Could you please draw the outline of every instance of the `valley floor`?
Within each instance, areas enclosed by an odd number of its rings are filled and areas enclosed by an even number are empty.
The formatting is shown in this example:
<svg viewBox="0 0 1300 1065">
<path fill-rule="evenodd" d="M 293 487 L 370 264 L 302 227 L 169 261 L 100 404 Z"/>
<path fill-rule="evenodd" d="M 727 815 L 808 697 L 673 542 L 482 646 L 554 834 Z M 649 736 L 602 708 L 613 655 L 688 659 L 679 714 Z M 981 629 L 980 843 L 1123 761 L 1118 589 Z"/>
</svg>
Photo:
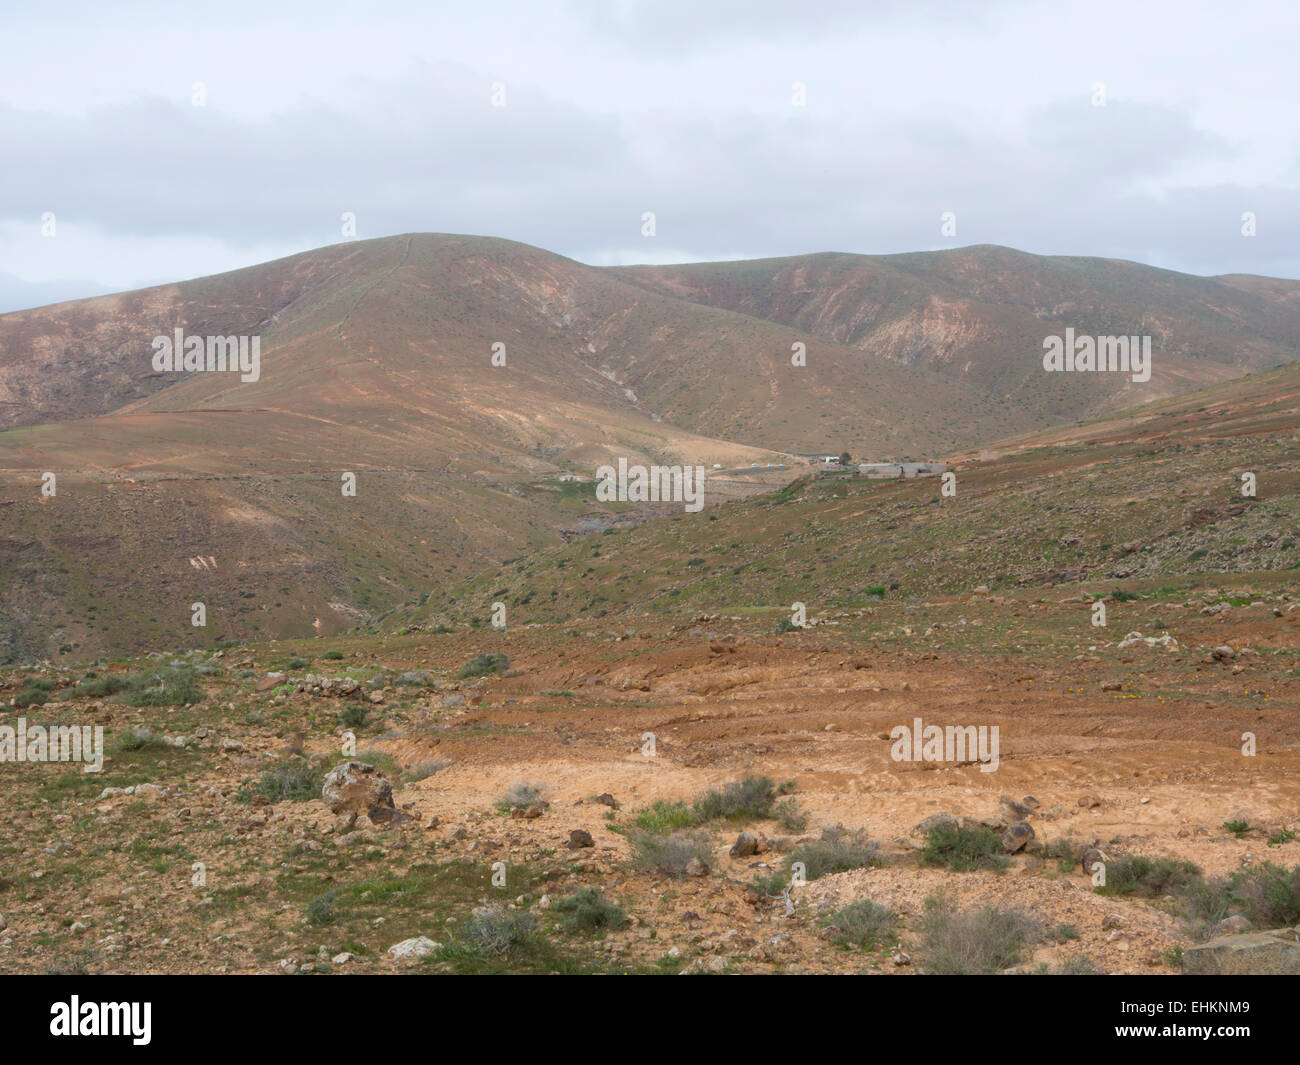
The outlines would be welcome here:
<svg viewBox="0 0 1300 1065">
<path fill-rule="evenodd" d="M 94 695 L 84 669 L 42 671 L 52 701 L 0 712 L 0 723 L 102 723 L 109 754 L 99 775 L 66 765 L 1 764 L 0 786 L 9 829 L 0 845 L 0 971 L 15 972 L 723 971 L 920 973 L 953 964 L 935 952 L 926 899 L 945 894 L 956 912 L 993 904 L 1034 928 L 996 968 L 1174 974 L 1181 954 L 1212 931 L 1176 886 L 1150 895 L 1095 890 L 1079 859 L 1093 845 L 1112 863 L 1136 857 L 1192 862 L 1207 879 L 1300 860 L 1300 594 L 1281 574 L 1205 578 L 1195 590 L 1110 604 L 1107 628 L 1091 628 L 1087 603 L 1067 592 L 962 596 L 849 610 L 802 631 L 774 633 L 776 613 L 697 618 L 646 616 L 578 625 L 285 641 L 188 654 L 200 695 L 194 706 L 137 706 Z M 944 812 L 994 830 L 1022 817 L 1034 831 L 1027 847 L 969 872 L 929 863 L 919 822 Z M 320 778 L 339 762 L 350 729 L 360 758 L 393 780 L 399 825 L 336 817 L 320 798 Z M 890 730 L 916 721 L 942 726 L 999 727 L 999 768 L 894 761 Z M 756 815 L 710 816 L 699 798 L 749 776 L 782 785 L 780 803 Z M 813 841 L 837 824 L 875 841 L 869 866 L 820 873 Z M 861 898 L 893 910 L 888 935 L 847 947 L 827 921 Z M 596 907 L 565 902 L 593 888 L 626 916 L 604 929 Z M 467 660 L 491 652 L 508 657 L 505 669 L 458 680 Z M 101 665 L 98 679 L 170 667 L 156 659 Z M 12 701 L 42 670 L 0 674 L 0 699 Z M 1119 645 L 1130 630 L 1175 637 L 1174 646 Z M 812 859 L 808 882 L 785 891 L 791 858 Z M 398 961 L 388 948 L 421 935 L 436 943 Z M 659 846 L 673 832 L 698 863 L 678 863 Z M 349 695 L 315 694 L 322 676 L 351 688 Z M 507 931 L 492 946 L 475 910 Z M 731 855 L 742 830 L 758 853 Z"/>
</svg>

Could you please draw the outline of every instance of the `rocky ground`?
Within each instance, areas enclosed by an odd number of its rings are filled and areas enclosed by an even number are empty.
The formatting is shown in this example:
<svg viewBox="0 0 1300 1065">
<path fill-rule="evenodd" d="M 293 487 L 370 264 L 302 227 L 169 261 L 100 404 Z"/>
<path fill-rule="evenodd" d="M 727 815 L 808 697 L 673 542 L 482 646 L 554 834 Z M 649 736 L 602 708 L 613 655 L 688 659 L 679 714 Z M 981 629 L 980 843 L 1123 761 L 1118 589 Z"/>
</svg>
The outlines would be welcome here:
<svg viewBox="0 0 1300 1065">
<path fill-rule="evenodd" d="M 1086 848 L 1109 864 L 1134 857 L 1188 861 L 1210 879 L 1270 864 L 1300 866 L 1300 594 L 1285 574 L 1239 576 L 1186 593 L 1108 602 L 1108 626 L 1092 627 L 1090 602 L 1064 591 L 966 595 L 845 612 L 779 635 L 769 616 L 645 617 L 615 631 L 588 624 L 274 642 L 79 667 L 12 670 L 0 676 L 0 724 L 102 724 L 108 756 L 97 775 L 68 764 L 0 763 L 0 791 L 9 827 L 0 848 L 0 971 L 370 973 L 374 971 L 871 972 L 893 975 L 949 970 L 934 932 L 991 905 L 1022 929 L 1012 953 L 968 964 L 999 970 L 1178 973 L 1185 952 L 1213 933 L 1252 927 L 1241 912 L 1198 920 L 1181 890 L 1099 891 L 1081 866 Z M 938 726 L 999 727 L 998 766 L 894 760 L 891 730 L 919 719 Z M 969 867 L 934 857 L 931 826 L 966 827 L 998 848 Z M 844 939 L 834 918 L 860 899 L 892 911 L 878 933 Z M 823 870 L 809 844 L 837 825 L 846 843 Z M 338 771 L 322 797 L 327 772 L 352 760 L 375 769 Z M 950 924 L 933 925 L 936 898 L 946 897 Z M 791 860 L 808 866 L 806 881 L 791 884 Z"/>
</svg>

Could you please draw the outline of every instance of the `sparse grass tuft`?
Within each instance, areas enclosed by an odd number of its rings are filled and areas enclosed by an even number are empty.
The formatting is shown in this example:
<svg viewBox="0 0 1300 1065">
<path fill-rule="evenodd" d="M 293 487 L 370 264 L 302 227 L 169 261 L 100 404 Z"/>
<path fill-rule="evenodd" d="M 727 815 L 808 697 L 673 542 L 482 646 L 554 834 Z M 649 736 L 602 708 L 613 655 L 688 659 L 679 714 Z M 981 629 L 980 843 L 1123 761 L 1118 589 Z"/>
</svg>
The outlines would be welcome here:
<svg viewBox="0 0 1300 1065">
<path fill-rule="evenodd" d="M 458 942 L 471 953 L 501 957 L 511 953 L 526 943 L 537 929 L 537 918 L 528 912 L 510 911 L 497 903 L 474 912 L 457 933 Z"/>
<path fill-rule="evenodd" d="M 497 804 L 498 812 L 507 813 L 516 808 L 526 809 L 531 806 L 538 804 L 546 804 L 544 784 L 524 781 L 514 783 Z"/>
<path fill-rule="evenodd" d="M 833 944 L 840 947 L 871 951 L 887 945 L 896 939 L 898 916 L 895 912 L 868 899 L 862 899 L 835 910 L 825 921 L 828 937 Z"/>
<path fill-rule="evenodd" d="M 676 878 L 687 876 L 693 861 L 698 861 L 706 871 L 712 868 L 712 852 L 709 839 L 705 834 L 679 831 L 667 836 L 635 829 L 629 836 L 633 866 L 641 871 Z"/>
<path fill-rule="evenodd" d="M 691 827 L 697 823 L 693 811 L 683 802 L 669 802 L 665 800 L 660 800 L 638 812 L 635 821 L 636 826 L 643 831 L 658 834 L 666 834 Z"/>
<path fill-rule="evenodd" d="M 141 727 L 128 727 L 122 734 L 117 744 L 119 751 L 132 752 L 147 750 L 158 750 L 166 747 L 162 739 L 147 728 Z"/>
<path fill-rule="evenodd" d="M 272 804 L 286 800 L 300 801 L 320 797 L 324 774 L 301 759 L 291 759 L 264 771 L 260 779 L 254 783 L 246 783 L 235 793 L 234 802 L 251 802 L 255 795 L 261 795 Z"/>
<path fill-rule="evenodd" d="M 1037 938 L 1038 926 L 1034 920 L 1018 911 L 1001 909 L 991 906 L 961 912 L 945 895 L 927 897 L 921 924 L 923 967 L 928 973 L 944 975 L 990 974 L 1007 969 L 1020 961 L 1023 948 Z"/>
<path fill-rule="evenodd" d="M 772 814 L 784 830 L 789 833 L 796 834 L 806 831 L 809 823 L 809 815 L 799 807 L 797 800 L 790 798 L 786 798 L 777 803 Z"/>
<path fill-rule="evenodd" d="M 406 773 L 407 781 L 414 782 L 425 779 L 452 765 L 452 759 L 431 759 L 417 763 L 409 768 Z"/>
</svg>

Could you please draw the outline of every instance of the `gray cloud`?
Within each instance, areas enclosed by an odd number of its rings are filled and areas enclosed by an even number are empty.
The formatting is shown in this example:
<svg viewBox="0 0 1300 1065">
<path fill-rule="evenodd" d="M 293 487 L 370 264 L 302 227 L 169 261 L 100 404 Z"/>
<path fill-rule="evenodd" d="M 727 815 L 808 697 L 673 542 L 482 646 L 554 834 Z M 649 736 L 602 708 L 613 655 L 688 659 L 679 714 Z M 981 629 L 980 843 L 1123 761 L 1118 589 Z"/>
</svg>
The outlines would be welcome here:
<svg viewBox="0 0 1300 1065">
<path fill-rule="evenodd" d="M 826 250 L 893 252 L 997 242 L 1035 252 L 1129 258 L 1193 272 L 1248 272 L 1300 277 L 1300 156 L 1295 133 L 1248 109 L 1230 123 L 1209 121 L 1207 107 L 1153 82 L 1148 99 L 1111 71 L 1107 107 L 1091 107 L 1087 78 L 1038 67 L 990 72 L 977 93 L 964 84 L 983 70 L 976 58 L 926 51 L 921 76 L 888 47 L 889 33 L 928 35 L 926 18 L 939 20 L 945 41 L 985 42 L 990 54 L 1024 50 L 1016 15 L 1044 16 L 1041 4 L 964 5 L 935 0 L 922 6 L 835 4 L 813 12 L 783 3 L 703 6 L 677 4 L 570 5 L 571 22 L 543 59 L 511 53 L 521 43 L 508 6 L 472 31 L 481 45 L 452 60 L 406 55 L 400 63 L 356 58 L 347 78 L 304 82 L 291 94 L 283 81 L 265 105 L 189 107 L 185 69 L 173 78 L 182 92 L 132 91 L 111 102 L 74 108 L 0 102 L 0 141 L 28 165 L 0 169 L 0 269 L 28 283 L 70 283 L 85 276 L 101 287 L 207 273 L 338 240 L 341 213 L 356 213 L 360 238 L 410 231 L 468 232 L 510 237 L 596 263 L 777 255 Z M 874 48 L 869 69 L 813 68 L 809 107 L 791 106 L 789 69 L 806 69 L 821 50 L 841 56 L 863 31 Z M 802 43 L 799 61 L 772 70 L 770 55 L 786 39 Z M 49 209 L 60 218 L 57 241 L 39 240 L 39 216 Z M 901 71 L 912 78 L 886 97 L 873 88 Z M 657 237 L 640 236 L 642 211 L 656 212 Z M 1258 236 L 1240 236 L 1243 211 L 1258 215 Z M 940 235 L 940 214 L 957 214 L 956 238 Z M 561 61 L 564 54 L 592 69 L 590 83 Z M 492 107 L 492 85 L 505 81 L 507 107 Z M 1262 142 L 1256 131 L 1267 126 L 1286 140 Z M 1218 80 L 1216 94 L 1236 92 L 1232 79 Z"/>
</svg>

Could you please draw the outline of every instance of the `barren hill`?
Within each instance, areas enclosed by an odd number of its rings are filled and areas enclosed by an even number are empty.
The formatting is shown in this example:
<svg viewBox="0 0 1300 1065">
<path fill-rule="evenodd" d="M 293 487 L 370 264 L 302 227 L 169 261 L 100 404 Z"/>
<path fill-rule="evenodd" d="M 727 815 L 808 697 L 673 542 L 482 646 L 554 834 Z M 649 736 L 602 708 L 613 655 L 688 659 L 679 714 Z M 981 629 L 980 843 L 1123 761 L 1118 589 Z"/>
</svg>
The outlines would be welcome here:
<svg viewBox="0 0 1300 1065">
<path fill-rule="evenodd" d="M 951 456 L 991 439 L 1028 434 L 1115 406 L 1238 375 L 1295 354 L 1297 284 L 1258 278 L 1191 279 L 1126 263 L 1041 259 L 995 248 L 871 260 L 841 256 L 692 267 L 597 269 L 527 245 L 491 238 L 425 234 L 341 244 L 226 275 L 0 316 L 0 659 L 75 656 L 252 635 L 300 635 L 349 629 L 411 599 L 435 599 L 477 571 L 647 512 L 599 505 L 582 479 L 613 458 L 764 472 L 720 480 L 710 503 L 778 486 L 797 475 L 806 455 L 847 450 L 857 458 Z M 1042 334 L 1067 320 L 1080 330 L 1130 332 L 1150 327 L 1160 338 L 1150 393 L 1134 393 L 1108 375 L 1045 375 L 1040 368 Z M 246 382 L 234 373 L 156 373 L 151 340 L 180 328 L 188 335 L 260 336 L 260 376 Z M 205 630 L 188 624 L 195 601 L 209 610 Z M 356 497 L 341 494 L 342 474 L 356 474 Z M 56 474 L 57 494 L 41 494 L 42 474 Z M 797 344 L 806 345 L 807 365 L 791 364 Z"/>
</svg>

